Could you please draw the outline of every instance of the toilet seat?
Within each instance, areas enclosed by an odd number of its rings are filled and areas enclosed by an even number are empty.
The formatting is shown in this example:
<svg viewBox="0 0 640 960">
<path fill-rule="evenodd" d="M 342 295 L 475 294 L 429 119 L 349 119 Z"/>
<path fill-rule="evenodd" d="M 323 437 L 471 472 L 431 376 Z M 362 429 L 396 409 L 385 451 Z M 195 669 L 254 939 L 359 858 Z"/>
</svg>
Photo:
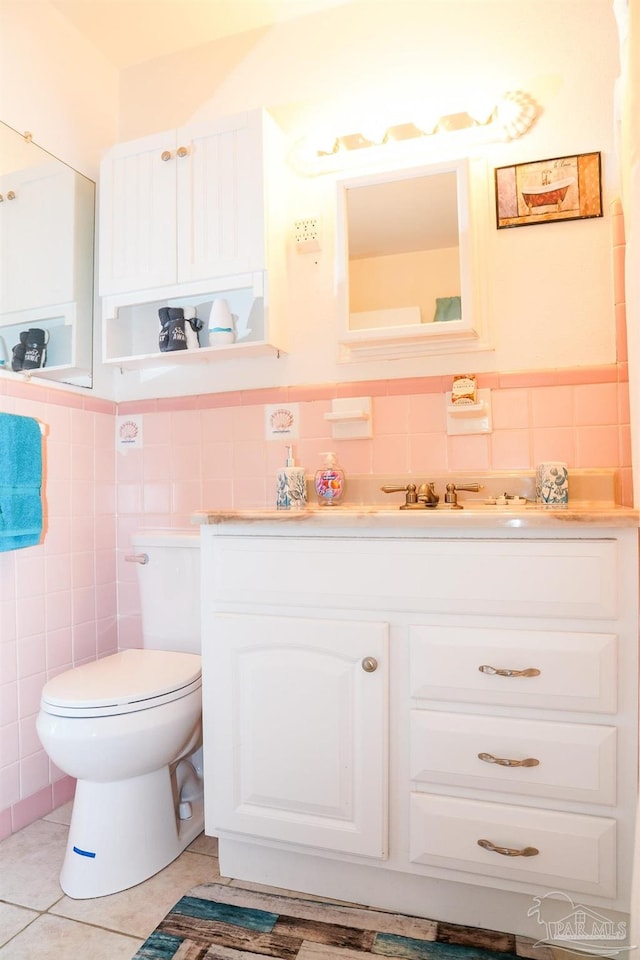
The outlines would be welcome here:
<svg viewBox="0 0 640 960">
<path fill-rule="evenodd" d="M 82 718 L 114 716 L 147 710 L 185 697 L 201 689 L 201 659 L 199 655 L 164 651 L 135 649 L 123 651 L 65 672 L 49 680 L 42 691 L 41 708 L 44 712 L 57 716 Z"/>
</svg>

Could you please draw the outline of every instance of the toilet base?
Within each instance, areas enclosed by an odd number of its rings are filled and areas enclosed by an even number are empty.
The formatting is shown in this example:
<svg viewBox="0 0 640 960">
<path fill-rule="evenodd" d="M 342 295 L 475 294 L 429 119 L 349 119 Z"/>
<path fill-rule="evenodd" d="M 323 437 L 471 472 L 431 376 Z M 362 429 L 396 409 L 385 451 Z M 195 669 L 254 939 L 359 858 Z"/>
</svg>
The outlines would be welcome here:
<svg viewBox="0 0 640 960">
<path fill-rule="evenodd" d="M 204 822 L 202 799 L 192 802 L 192 817 L 178 821 L 169 766 L 145 775 L 123 781 L 100 783 L 78 780 L 65 857 L 60 877 L 60 884 L 65 894 L 74 899 L 86 899 L 113 894 L 138 884 L 152 876 L 173 861 L 202 831 Z"/>
</svg>

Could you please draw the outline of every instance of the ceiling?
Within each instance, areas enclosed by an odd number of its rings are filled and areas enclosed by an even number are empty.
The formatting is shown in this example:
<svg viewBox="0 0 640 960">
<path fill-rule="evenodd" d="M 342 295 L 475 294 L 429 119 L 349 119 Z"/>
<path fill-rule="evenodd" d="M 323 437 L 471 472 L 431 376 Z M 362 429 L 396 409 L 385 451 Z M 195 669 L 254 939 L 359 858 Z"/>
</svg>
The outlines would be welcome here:
<svg viewBox="0 0 640 960">
<path fill-rule="evenodd" d="M 89 0 L 51 0 L 53 6 L 92 44 L 117 68 L 123 68 L 236 34 L 258 29 L 267 29 L 273 25 L 347 3 L 353 0 Z"/>
</svg>

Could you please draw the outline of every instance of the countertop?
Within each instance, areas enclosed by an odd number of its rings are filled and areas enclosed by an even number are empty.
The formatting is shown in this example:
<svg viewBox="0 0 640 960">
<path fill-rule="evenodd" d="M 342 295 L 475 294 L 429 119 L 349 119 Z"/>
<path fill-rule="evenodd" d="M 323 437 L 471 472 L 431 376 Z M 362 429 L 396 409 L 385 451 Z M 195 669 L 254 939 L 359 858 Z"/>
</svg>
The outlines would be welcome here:
<svg viewBox="0 0 640 960">
<path fill-rule="evenodd" d="M 460 532 L 469 529 L 542 529 L 565 528 L 569 524 L 593 525 L 612 528 L 639 527 L 640 510 L 607 503 L 584 501 L 570 502 L 567 506 L 551 507 L 528 503 L 524 505 L 489 505 L 479 501 L 475 504 L 467 499 L 463 509 L 452 509 L 446 506 L 418 509 L 403 509 L 361 504 L 317 507 L 311 506 L 303 510 L 247 509 L 241 510 L 217 509 L 196 511 L 192 516 L 192 523 L 203 525 L 258 525 L 262 528 L 273 527 L 290 530 L 292 524 L 311 531 L 324 528 L 361 529 L 384 529 L 395 528 L 416 534 L 421 530 L 446 530 Z"/>
</svg>

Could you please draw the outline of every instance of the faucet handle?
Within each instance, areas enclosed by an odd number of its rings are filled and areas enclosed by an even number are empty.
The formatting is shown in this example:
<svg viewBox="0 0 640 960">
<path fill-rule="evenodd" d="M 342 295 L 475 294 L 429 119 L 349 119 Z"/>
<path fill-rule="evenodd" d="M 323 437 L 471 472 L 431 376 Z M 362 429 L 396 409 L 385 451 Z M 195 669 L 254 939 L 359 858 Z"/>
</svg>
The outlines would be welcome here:
<svg viewBox="0 0 640 960">
<path fill-rule="evenodd" d="M 385 485 L 381 486 L 380 490 L 385 493 L 402 492 L 406 492 L 405 506 L 412 504 L 416 504 L 418 501 L 417 488 L 414 483 L 409 483 L 404 485 Z"/>
<path fill-rule="evenodd" d="M 457 491 L 479 492 L 482 488 L 482 485 L 476 482 L 465 484 L 456 484 L 451 482 L 446 484 L 445 503 L 455 508 L 460 508 L 457 502 Z"/>
<path fill-rule="evenodd" d="M 477 482 L 473 482 L 466 484 L 456 484 L 452 483 L 447 485 L 446 489 L 451 492 L 459 491 L 478 492 L 482 489 L 482 485 Z"/>
</svg>

